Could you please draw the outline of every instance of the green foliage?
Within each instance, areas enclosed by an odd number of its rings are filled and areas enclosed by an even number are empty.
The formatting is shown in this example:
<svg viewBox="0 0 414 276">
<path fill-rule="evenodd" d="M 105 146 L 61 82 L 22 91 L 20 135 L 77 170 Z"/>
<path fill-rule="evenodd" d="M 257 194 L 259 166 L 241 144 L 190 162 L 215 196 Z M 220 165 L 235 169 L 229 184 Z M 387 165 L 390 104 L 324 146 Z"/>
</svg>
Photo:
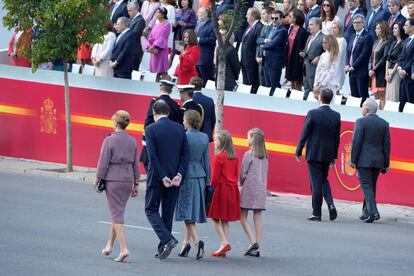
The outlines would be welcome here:
<svg viewBox="0 0 414 276">
<path fill-rule="evenodd" d="M 109 12 L 107 8 L 108 0 L 36 0 L 3 0 L 4 8 L 8 11 L 7 15 L 3 18 L 4 25 L 10 29 L 17 28 L 24 30 L 34 27 L 38 34 L 33 41 L 31 47 L 31 59 L 33 68 L 35 71 L 39 64 L 57 59 L 70 60 L 76 59 L 76 51 L 82 43 L 87 42 L 93 44 L 101 41 L 106 31 L 106 27 L 109 17 Z"/>
</svg>

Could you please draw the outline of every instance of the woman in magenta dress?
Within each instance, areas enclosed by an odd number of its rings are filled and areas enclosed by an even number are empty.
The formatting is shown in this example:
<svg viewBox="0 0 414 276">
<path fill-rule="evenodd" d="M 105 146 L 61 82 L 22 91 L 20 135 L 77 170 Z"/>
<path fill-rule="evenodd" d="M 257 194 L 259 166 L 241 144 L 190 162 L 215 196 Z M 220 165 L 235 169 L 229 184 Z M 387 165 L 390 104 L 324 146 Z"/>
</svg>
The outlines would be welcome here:
<svg viewBox="0 0 414 276">
<path fill-rule="evenodd" d="M 241 198 L 240 202 L 241 212 L 241 217 L 240 221 L 245 232 L 248 237 L 251 244 L 244 255 L 260 257 L 259 246 L 262 236 L 262 212 L 265 208 L 267 193 L 268 160 L 268 156 L 265 145 L 264 132 L 257 128 L 253 128 L 248 133 L 248 144 L 250 149 L 244 155 L 240 171 Z M 253 218 L 255 229 L 255 236 L 248 222 L 248 215 L 249 211 L 253 211 Z"/>
<path fill-rule="evenodd" d="M 229 228 L 229 221 L 240 221 L 240 196 L 238 188 L 238 175 L 239 177 L 238 161 L 234 150 L 231 136 L 229 132 L 224 130 L 217 133 L 215 141 L 216 145 L 216 155 L 213 164 L 213 172 L 211 185 L 215 187 L 215 189 L 210 207 L 208 211 L 208 217 L 212 218 L 214 227 L 220 239 L 221 244 L 218 250 L 212 253 L 212 256 L 219 257 L 225 257 L 227 251 L 232 250 L 228 240 Z"/>
<path fill-rule="evenodd" d="M 107 256 L 111 254 L 115 239 L 118 239 L 120 247 L 119 257 L 114 260 L 121 263 L 130 255 L 126 245 L 124 230 L 124 213 L 127 202 L 130 196 L 135 197 L 138 193 L 138 181 L 140 176 L 138 152 L 136 140 L 125 131 L 130 121 L 130 116 L 128 112 L 119 109 L 112 117 L 114 131 L 110 136 L 106 137 L 102 145 L 99 159 L 97 167 L 97 172 L 94 184 L 96 190 L 99 179 L 104 179 L 106 183 L 106 188 L 105 190 L 109 209 L 112 219 L 112 224 L 108 241 L 105 247 L 102 251 L 103 256 Z"/>
<path fill-rule="evenodd" d="M 169 65 L 168 62 L 168 41 L 169 35 L 171 31 L 171 24 L 167 20 L 167 10 L 163 7 L 159 7 L 156 12 L 155 15 L 158 21 L 153 27 L 150 35 L 147 42 L 146 47 L 147 51 L 151 54 L 150 59 L 150 71 L 157 74 L 162 75 L 167 73 Z"/>
</svg>

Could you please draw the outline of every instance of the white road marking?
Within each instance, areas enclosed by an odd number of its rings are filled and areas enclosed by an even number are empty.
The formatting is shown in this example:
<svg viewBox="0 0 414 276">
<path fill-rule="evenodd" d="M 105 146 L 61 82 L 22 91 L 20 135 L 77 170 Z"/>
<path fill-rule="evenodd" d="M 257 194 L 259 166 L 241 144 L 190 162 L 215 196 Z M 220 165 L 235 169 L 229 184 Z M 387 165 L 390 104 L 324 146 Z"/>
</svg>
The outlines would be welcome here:
<svg viewBox="0 0 414 276">
<path fill-rule="evenodd" d="M 137 229 L 152 231 L 154 230 L 151 228 L 139 226 L 124 224 L 124 227 L 132 228 Z M 111 225 L 112 224 L 111 222 L 103 221 L 97 221 L 97 223 L 106 224 Z M 179 234 L 179 232 L 172 231 L 172 234 Z"/>
</svg>

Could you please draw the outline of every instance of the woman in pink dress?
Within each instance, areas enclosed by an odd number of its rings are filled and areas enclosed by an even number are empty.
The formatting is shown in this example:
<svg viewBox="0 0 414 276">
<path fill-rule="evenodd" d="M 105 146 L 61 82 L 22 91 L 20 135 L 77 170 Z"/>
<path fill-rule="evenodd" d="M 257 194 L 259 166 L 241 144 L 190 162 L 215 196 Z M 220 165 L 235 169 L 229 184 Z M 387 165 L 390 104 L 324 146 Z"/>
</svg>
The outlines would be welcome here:
<svg viewBox="0 0 414 276">
<path fill-rule="evenodd" d="M 150 35 L 146 44 L 146 50 L 151 54 L 150 59 L 150 71 L 154 73 L 158 73 L 158 75 L 162 75 L 167 73 L 169 65 L 168 62 L 168 40 L 171 30 L 171 24 L 167 20 L 167 10 L 163 7 L 159 7 L 156 12 L 155 16 L 158 21 L 153 27 Z"/>
<path fill-rule="evenodd" d="M 262 236 L 262 213 L 265 209 L 265 205 L 267 193 L 268 160 L 268 156 L 265 145 L 265 140 L 263 131 L 255 127 L 248 132 L 248 144 L 250 148 L 244 155 L 240 171 L 241 199 L 240 201 L 241 213 L 240 221 L 245 232 L 248 237 L 251 244 L 244 255 L 260 257 L 259 246 Z M 253 211 L 253 218 L 255 229 L 255 236 L 253 233 L 247 219 L 249 211 Z"/>
</svg>

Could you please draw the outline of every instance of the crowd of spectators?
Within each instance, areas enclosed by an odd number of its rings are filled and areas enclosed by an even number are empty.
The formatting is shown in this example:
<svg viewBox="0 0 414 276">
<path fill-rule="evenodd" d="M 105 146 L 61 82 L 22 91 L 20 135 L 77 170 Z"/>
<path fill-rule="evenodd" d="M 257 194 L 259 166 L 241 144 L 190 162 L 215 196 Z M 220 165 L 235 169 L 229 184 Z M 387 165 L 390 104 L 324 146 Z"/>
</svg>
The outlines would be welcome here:
<svg viewBox="0 0 414 276">
<path fill-rule="evenodd" d="M 292 89 L 304 91 L 304 99 L 312 91 L 316 97 L 320 88 L 329 88 L 338 94 L 351 95 L 362 99 L 361 103 L 372 94 L 380 101 L 380 108 L 384 107 L 386 101 L 400 102 L 400 112 L 406 102 L 414 103 L 414 0 L 338 0 L 283 0 L 283 4 L 272 1 L 256 2 L 250 0 L 244 2 L 245 20 L 233 35 L 225 53 L 225 90 L 236 91 L 239 82 L 251 86 L 251 93 L 255 94 L 260 86 L 270 87 L 270 95 L 283 85 L 289 85 Z M 131 78 L 132 71 L 142 69 L 143 57 L 149 56 L 149 67 L 144 69 L 157 74 L 157 80 L 176 76 L 178 84 L 188 84 L 192 77 L 199 76 L 205 84 L 210 80 L 215 82 L 217 73 L 217 38 L 213 30 L 210 1 L 176 0 L 111 0 L 108 5 L 110 16 L 103 43 L 94 45 L 84 44 L 78 51 L 78 60 L 83 64 L 94 64 L 96 76 Z M 10 42 L 9 53 L 12 65 L 31 66 L 27 59 L 19 56 L 20 44 L 28 44 L 30 35 L 18 29 Z M 229 31 L 224 14 L 235 7 L 234 0 L 216 0 L 215 14 L 218 19 L 219 33 L 223 36 Z"/>
</svg>

